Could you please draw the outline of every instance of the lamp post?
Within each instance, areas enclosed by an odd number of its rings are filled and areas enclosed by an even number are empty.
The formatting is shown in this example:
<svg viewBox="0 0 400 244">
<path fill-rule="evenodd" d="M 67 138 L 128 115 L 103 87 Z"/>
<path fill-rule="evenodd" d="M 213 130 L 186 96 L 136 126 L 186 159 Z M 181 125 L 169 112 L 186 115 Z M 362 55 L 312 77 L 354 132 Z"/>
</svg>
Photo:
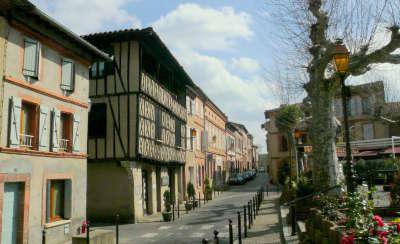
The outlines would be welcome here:
<svg viewBox="0 0 400 244">
<path fill-rule="evenodd" d="M 350 133 L 348 119 L 348 108 L 349 88 L 345 84 L 345 80 L 346 74 L 348 70 L 349 64 L 349 52 L 347 48 L 343 43 L 342 39 L 336 39 L 333 55 L 334 64 L 336 71 L 339 75 L 341 84 L 341 94 L 343 110 L 344 131 L 346 150 L 346 162 L 345 169 L 347 189 L 348 192 L 355 192 L 354 179 L 354 172 L 352 160 L 350 138 Z"/>
</svg>

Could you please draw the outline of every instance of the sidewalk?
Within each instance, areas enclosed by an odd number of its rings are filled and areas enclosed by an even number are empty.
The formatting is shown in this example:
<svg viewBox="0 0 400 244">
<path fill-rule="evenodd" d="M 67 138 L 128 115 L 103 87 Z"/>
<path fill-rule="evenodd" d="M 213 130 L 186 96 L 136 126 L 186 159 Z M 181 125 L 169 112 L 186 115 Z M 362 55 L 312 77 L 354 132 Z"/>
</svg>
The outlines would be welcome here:
<svg viewBox="0 0 400 244">
<path fill-rule="evenodd" d="M 248 237 L 243 239 L 243 243 L 260 244 L 266 244 L 281 243 L 280 235 L 279 212 L 279 198 L 280 194 L 273 192 L 268 196 L 264 195 L 265 198 L 260 207 L 259 213 L 256 218 L 250 230 L 248 230 Z"/>
</svg>

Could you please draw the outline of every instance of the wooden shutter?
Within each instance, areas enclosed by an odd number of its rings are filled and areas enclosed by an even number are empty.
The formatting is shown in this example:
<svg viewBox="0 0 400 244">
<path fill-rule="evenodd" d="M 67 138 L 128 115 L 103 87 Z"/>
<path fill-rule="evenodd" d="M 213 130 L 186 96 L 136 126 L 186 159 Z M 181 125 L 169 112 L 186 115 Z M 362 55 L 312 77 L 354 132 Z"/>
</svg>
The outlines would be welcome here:
<svg viewBox="0 0 400 244">
<path fill-rule="evenodd" d="M 64 183 L 64 219 L 69 219 L 71 218 L 72 202 L 72 181 L 70 180 L 65 180 Z"/>
<path fill-rule="evenodd" d="M 52 133 L 51 139 L 52 145 L 52 151 L 54 152 L 58 152 L 59 148 L 59 144 L 60 134 L 59 130 L 60 128 L 60 111 L 54 108 L 52 114 L 52 129 L 51 133 Z"/>
<path fill-rule="evenodd" d="M 188 126 L 186 130 L 187 135 L 186 140 L 186 146 L 187 144 L 186 148 L 189 150 L 191 149 L 190 147 L 191 143 L 190 145 L 191 141 L 191 136 L 190 129 Z"/>
<path fill-rule="evenodd" d="M 73 141 L 72 139 L 73 147 L 73 152 L 79 152 L 80 150 L 80 120 L 79 116 L 75 115 L 73 117 Z"/>
<path fill-rule="evenodd" d="M 47 130 L 47 123 L 49 115 L 49 110 L 47 107 L 41 106 L 40 107 L 39 127 L 39 150 L 44 151 L 48 150 L 49 142 Z"/>
<path fill-rule="evenodd" d="M 47 180 L 46 183 L 46 223 L 48 223 L 50 222 L 51 214 L 51 205 L 50 201 L 51 201 L 50 197 L 51 193 L 51 180 Z"/>
<path fill-rule="evenodd" d="M 74 85 L 74 65 L 73 61 L 72 61 L 68 59 L 63 59 L 62 62 L 62 79 L 61 88 L 64 90 L 69 91 L 73 91 Z"/>
<path fill-rule="evenodd" d="M 38 77 L 38 70 L 40 47 L 39 43 L 35 40 L 29 38 L 25 38 L 24 43 L 24 61 L 23 74 L 27 76 L 34 77 Z"/>
<path fill-rule="evenodd" d="M 9 111 L 10 109 L 9 116 L 9 147 L 14 148 L 18 148 L 20 144 L 20 127 L 21 119 L 20 119 L 22 103 L 20 98 L 16 97 L 11 97 L 9 101 Z"/>
</svg>

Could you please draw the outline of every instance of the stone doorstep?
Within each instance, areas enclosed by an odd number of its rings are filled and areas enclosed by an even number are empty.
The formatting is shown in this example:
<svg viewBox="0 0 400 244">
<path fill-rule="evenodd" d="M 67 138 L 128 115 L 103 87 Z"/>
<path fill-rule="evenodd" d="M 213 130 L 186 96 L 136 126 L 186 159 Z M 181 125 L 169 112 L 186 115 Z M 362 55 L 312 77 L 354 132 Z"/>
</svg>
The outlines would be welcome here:
<svg viewBox="0 0 400 244">
<path fill-rule="evenodd" d="M 100 229 L 90 230 L 90 243 L 112 244 L 116 243 L 115 242 L 115 235 L 113 231 Z M 74 235 L 72 238 L 72 244 L 86 244 L 86 233 L 85 233 L 78 235 Z"/>
</svg>

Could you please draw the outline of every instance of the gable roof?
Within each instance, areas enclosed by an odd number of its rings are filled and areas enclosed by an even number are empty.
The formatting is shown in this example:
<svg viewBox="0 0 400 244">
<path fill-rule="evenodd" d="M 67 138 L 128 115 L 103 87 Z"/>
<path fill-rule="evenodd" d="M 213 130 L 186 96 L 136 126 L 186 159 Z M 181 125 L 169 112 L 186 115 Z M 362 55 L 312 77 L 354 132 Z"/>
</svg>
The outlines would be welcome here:
<svg viewBox="0 0 400 244">
<path fill-rule="evenodd" d="M 101 51 L 91 44 L 49 16 L 38 8 L 28 0 L 0 0 L 0 15 L 4 16 L 11 22 L 15 21 L 21 23 L 31 29 L 32 29 L 46 37 L 51 39 L 58 43 L 67 49 L 74 52 L 91 61 L 98 59 L 112 60 L 106 53 Z"/>
</svg>

